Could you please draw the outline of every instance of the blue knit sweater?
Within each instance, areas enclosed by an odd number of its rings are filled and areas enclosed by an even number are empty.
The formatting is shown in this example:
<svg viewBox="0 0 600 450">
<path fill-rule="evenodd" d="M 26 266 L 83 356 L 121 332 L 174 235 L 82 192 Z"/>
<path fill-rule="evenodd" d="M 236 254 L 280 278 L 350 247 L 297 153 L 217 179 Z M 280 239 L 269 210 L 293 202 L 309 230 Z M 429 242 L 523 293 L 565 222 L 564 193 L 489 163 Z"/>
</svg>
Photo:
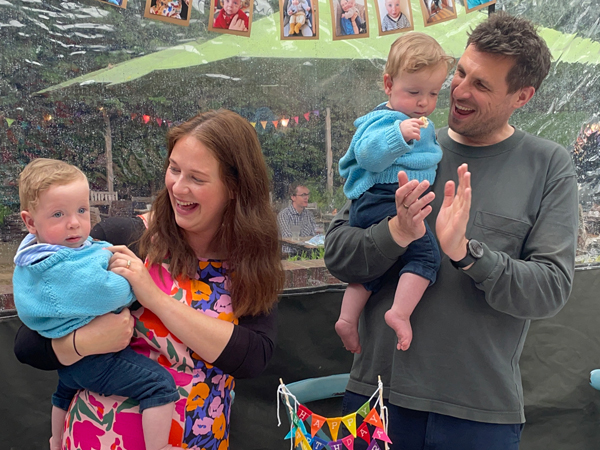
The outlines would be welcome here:
<svg viewBox="0 0 600 450">
<path fill-rule="evenodd" d="M 400 130 L 400 123 L 404 120 L 409 119 L 408 115 L 386 108 L 381 104 L 373 111 L 357 119 L 354 124 L 357 130 L 346 153 L 339 161 L 339 173 L 345 179 L 344 192 L 347 197 L 352 200 L 356 199 L 376 184 L 393 184 L 398 182 L 397 173 L 402 170 L 407 173 L 409 180 L 416 179 L 420 181 L 427 180 L 433 185 L 438 164 L 442 157 L 442 151 L 436 140 L 434 125 L 430 120 L 428 127 L 421 129 L 421 136 L 420 140 L 408 145 L 404 140 Z"/>
<path fill-rule="evenodd" d="M 88 323 L 95 317 L 130 305 L 135 299 L 130 286 L 125 278 L 107 270 L 111 252 L 102 248 L 112 244 L 102 241 L 87 240 L 92 244 L 79 249 L 60 247 L 60 250 L 48 253 L 47 249 L 53 247 L 46 244 L 38 244 L 29 234 L 23 241 L 15 258 L 16 267 L 13 276 L 14 300 L 18 315 L 25 325 L 48 338 L 56 338 L 61 337 Z M 44 250 L 43 259 L 37 260 L 26 256 Z"/>
</svg>

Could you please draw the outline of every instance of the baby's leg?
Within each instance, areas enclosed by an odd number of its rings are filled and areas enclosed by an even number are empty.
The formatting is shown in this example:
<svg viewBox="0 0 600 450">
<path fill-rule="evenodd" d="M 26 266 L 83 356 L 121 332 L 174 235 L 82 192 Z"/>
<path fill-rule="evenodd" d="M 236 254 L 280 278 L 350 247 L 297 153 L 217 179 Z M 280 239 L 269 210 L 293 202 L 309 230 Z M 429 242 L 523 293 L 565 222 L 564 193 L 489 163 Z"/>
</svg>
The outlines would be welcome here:
<svg viewBox="0 0 600 450">
<path fill-rule="evenodd" d="M 358 331 L 358 323 L 359 317 L 363 309 L 371 294 L 362 284 L 349 283 L 343 297 L 340 315 L 338 320 L 335 325 L 335 330 L 342 340 L 345 348 L 353 353 L 360 353 L 361 349 Z"/>
<path fill-rule="evenodd" d="M 168 444 L 168 440 L 171 427 L 174 405 L 174 403 L 168 403 L 168 404 L 147 408 L 143 411 L 142 416 L 143 432 L 146 445 L 146 450 L 165 450 L 178 448 L 180 447 L 174 447 Z"/>
<path fill-rule="evenodd" d="M 400 277 L 391 309 L 385 313 L 385 322 L 396 332 L 398 340 L 397 349 L 404 351 L 408 349 L 412 340 L 412 329 L 410 323 L 410 316 L 427 288 L 430 282 L 429 280 L 413 273 L 409 272 L 404 272 Z"/>
</svg>

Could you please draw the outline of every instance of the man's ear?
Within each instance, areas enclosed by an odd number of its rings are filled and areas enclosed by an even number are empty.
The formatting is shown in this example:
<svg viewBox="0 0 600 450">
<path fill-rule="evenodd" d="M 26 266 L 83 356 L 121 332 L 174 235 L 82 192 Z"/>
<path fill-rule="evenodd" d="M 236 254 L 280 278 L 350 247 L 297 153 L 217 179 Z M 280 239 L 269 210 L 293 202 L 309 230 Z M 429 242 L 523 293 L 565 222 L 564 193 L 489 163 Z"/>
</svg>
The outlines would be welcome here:
<svg viewBox="0 0 600 450">
<path fill-rule="evenodd" d="M 535 88 L 532 86 L 529 86 L 522 88 L 517 92 L 517 96 L 514 104 L 515 108 L 520 108 L 526 105 L 531 99 L 535 93 Z"/>
<path fill-rule="evenodd" d="M 25 211 L 21 211 L 21 217 L 26 226 L 28 231 L 32 234 L 36 234 L 36 229 L 33 217 L 29 211 L 23 210 Z"/>
</svg>

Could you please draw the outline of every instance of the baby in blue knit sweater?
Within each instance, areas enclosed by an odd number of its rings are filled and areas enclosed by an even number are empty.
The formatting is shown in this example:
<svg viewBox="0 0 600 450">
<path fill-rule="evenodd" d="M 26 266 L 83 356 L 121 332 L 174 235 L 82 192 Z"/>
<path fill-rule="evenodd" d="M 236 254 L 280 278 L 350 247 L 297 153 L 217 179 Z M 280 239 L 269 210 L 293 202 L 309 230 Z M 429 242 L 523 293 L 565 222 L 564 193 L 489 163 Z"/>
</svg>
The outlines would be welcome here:
<svg viewBox="0 0 600 450">
<path fill-rule="evenodd" d="M 13 279 L 15 304 L 19 316 L 25 325 L 46 337 L 59 338 L 72 333 L 74 351 L 80 356 L 76 346 L 76 330 L 89 322 L 95 317 L 129 306 L 136 299 L 126 278 L 107 270 L 112 253 L 107 248 L 112 244 L 90 240 L 90 227 L 89 188 L 86 176 L 78 168 L 61 161 L 41 158 L 33 161 L 26 166 L 19 178 L 19 193 L 21 205 L 21 216 L 29 232 L 17 250 Z M 73 398 L 81 388 L 105 395 L 121 395 L 139 401 L 147 450 L 171 449 L 168 440 L 174 403 L 179 397 L 173 377 L 168 371 L 157 363 L 127 347 L 119 353 L 86 356 L 75 364 L 59 369 L 59 384 L 53 396 L 51 450 L 62 449 L 62 433 L 68 408 Z"/>
<path fill-rule="evenodd" d="M 387 217 L 396 216 L 395 192 L 398 188 L 398 172 L 405 171 L 409 179 L 426 180 L 433 185 L 437 166 L 443 154 L 436 140 L 434 125 L 426 118 L 435 110 L 438 94 L 455 59 L 446 54 L 434 38 L 422 33 L 412 32 L 399 37 L 391 46 L 383 76 L 384 90 L 390 99 L 354 122 L 357 129 L 347 152 L 339 161 L 340 175 L 345 179 L 344 192 L 351 201 L 349 225 L 366 229 Z M 407 350 L 412 340 L 410 316 L 428 286 L 435 282 L 440 263 L 440 252 L 435 238 L 426 224 L 426 233 L 422 238 L 411 243 L 401 258 L 403 263 L 392 307 L 385 313 L 385 321 L 397 333 L 397 350 Z M 349 283 L 344 295 L 340 315 L 335 327 L 346 349 L 354 353 L 361 352 L 358 328 L 359 317 L 372 292 L 379 291 L 382 282 L 378 279 L 366 284 Z"/>
</svg>

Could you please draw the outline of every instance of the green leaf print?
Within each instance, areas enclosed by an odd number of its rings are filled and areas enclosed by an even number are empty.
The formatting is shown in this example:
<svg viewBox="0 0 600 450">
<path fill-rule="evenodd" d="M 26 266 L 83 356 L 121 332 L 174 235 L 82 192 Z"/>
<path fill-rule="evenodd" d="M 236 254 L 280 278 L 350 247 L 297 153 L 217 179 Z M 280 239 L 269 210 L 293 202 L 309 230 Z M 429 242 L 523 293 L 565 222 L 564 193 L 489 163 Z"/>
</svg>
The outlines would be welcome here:
<svg viewBox="0 0 600 450">
<path fill-rule="evenodd" d="M 167 351 L 170 358 L 174 358 L 178 363 L 179 361 L 179 357 L 177 353 L 170 340 L 167 340 Z"/>
<path fill-rule="evenodd" d="M 183 289 L 179 289 L 177 293 L 173 295 L 172 294 L 172 298 L 176 299 L 177 300 L 181 300 L 183 297 Z"/>
<path fill-rule="evenodd" d="M 152 332 L 152 339 L 150 340 L 156 347 L 157 348 L 161 348 L 155 337 L 154 332 L 145 327 L 143 323 L 140 321 L 136 321 L 136 330 L 142 333 L 143 333 L 144 336 L 148 337 L 150 332 L 151 334 Z"/>
<path fill-rule="evenodd" d="M 104 415 L 102 422 L 103 425 L 107 425 L 106 430 L 106 431 L 110 431 L 112 427 L 114 420 L 114 410 L 111 409 L 106 415 Z"/>
<path fill-rule="evenodd" d="M 134 407 L 140 404 L 139 403 L 139 402 L 131 398 L 129 398 L 123 402 L 117 409 L 116 412 L 117 414 L 124 410 L 133 408 Z"/>
</svg>

